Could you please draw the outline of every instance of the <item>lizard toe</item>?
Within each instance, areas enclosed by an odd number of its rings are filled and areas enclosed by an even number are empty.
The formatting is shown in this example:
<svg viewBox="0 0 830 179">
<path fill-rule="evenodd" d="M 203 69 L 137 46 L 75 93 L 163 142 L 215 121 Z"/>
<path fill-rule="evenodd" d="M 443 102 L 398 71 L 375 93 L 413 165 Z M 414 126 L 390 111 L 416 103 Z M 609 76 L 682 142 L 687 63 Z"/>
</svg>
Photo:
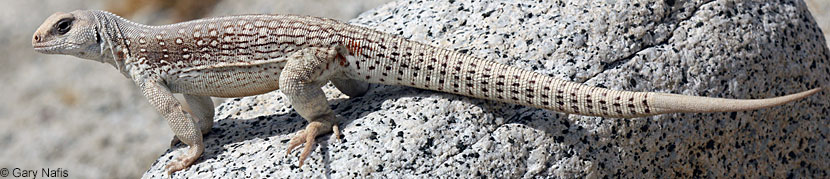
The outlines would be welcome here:
<svg viewBox="0 0 830 179">
<path fill-rule="evenodd" d="M 299 167 L 302 167 L 306 158 L 309 156 L 312 150 L 312 147 L 315 142 L 315 140 L 316 136 L 312 135 L 306 135 L 306 140 L 305 145 L 299 159 Z"/>
<path fill-rule="evenodd" d="M 177 158 L 176 160 L 172 161 L 166 165 L 167 173 L 170 174 L 175 173 L 173 172 L 179 171 L 188 167 L 194 163 L 200 156 L 201 154 L 204 150 L 203 146 L 191 146 L 185 154 Z"/>
<path fill-rule="evenodd" d="M 286 154 L 290 154 L 293 150 L 293 149 L 302 144 L 305 143 L 305 139 L 304 135 L 305 131 L 303 130 L 301 130 L 290 140 L 289 145 L 286 151 Z"/>
<path fill-rule="evenodd" d="M 166 170 L 168 175 L 172 175 L 174 172 L 179 171 L 187 167 L 181 159 L 180 158 L 175 161 L 173 161 L 169 163 L 165 167 Z"/>
<path fill-rule="evenodd" d="M 335 124 L 335 126 L 331 128 L 327 128 L 330 126 L 323 123 L 317 121 L 309 123 L 305 130 L 301 131 L 295 136 L 292 139 L 289 143 L 289 147 L 287 149 L 287 153 L 289 154 L 297 147 L 302 144 L 305 144 L 299 158 L 299 166 L 302 167 L 306 158 L 310 155 L 314 145 L 316 141 L 316 136 L 323 134 L 333 131 L 339 140 L 339 131 Z"/>
</svg>

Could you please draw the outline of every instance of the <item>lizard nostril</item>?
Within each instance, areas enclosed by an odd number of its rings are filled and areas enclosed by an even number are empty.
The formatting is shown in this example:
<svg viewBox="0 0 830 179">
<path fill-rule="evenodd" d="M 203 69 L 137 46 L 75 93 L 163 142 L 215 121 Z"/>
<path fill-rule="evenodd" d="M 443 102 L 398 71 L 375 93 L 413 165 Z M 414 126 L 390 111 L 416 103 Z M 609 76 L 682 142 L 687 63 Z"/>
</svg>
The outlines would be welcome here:
<svg viewBox="0 0 830 179">
<path fill-rule="evenodd" d="M 39 35 L 35 35 L 34 37 L 34 41 L 37 42 L 41 41 L 40 40 L 40 39 Z"/>
</svg>

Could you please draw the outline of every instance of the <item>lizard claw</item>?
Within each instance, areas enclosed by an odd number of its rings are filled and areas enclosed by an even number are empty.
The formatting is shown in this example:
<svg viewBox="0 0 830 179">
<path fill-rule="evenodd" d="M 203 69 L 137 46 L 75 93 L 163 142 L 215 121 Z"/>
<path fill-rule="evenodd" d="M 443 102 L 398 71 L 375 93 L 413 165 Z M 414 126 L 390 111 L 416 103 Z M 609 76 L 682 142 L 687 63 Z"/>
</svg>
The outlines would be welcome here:
<svg viewBox="0 0 830 179">
<path fill-rule="evenodd" d="M 334 134 L 339 141 L 339 130 L 336 124 L 331 127 L 332 128 L 327 128 L 327 126 L 320 122 L 311 122 L 306 128 L 305 130 L 299 131 L 297 135 L 292 138 L 289 143 L 286 154 L 290 154 L 295 148 L 302 144 L 306 144 L 305 145 L 299 159 L 299 167 L 302 167 L 305 159 L 309 156 L 312 150 L 312 147 L 315 142 L 317 135 L 326 133 L 330 130 L 334 132 Z"/>
<path fill-rule="evenodd" d="M 168 176 L 171 176 L 173 172 L 179 171 L 188 167 L 194 163 L 200 156 L 201 154 L 204 150 L 204 146 L 191 146 L 185 154 L 172 161 L 165 166 L 166 171 L 167 169 Z"/>
<path fill-rule="evenodd" d="M 334 125 L 332 126 L 333 134 L 336 138 L 338 142 L 341 142 L 340 134 L 338 125 Z"/>
</svg>

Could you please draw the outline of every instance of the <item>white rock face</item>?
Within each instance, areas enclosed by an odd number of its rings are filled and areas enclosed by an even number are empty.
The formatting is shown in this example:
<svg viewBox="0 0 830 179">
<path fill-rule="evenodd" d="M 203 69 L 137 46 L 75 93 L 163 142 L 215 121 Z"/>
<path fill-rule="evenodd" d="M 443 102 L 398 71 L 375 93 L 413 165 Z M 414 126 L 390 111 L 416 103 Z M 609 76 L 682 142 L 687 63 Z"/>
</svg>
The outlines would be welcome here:
<svg viewBox="0 0 830 179">
<path fill-rule="evenodd" d="M 615 176 L 628 178 L 725 177 L 827 178 L 830 149 L 827 138 L 830 134 L 830 102 L 827 91 L 790 104 L 756 111 L 702 114 L 671 114 L 645 118 L 623 119 L 586 117 L 405 87 L 376 85 L 366 96 L 350 99 L 330 86 L 325 87 L 331 106 L 341 117 L 342 142 L 330 137 L 321 137 L 303 168 L 297 167 L 299 151 L 286 155 L 287 141 L 307 124 L 290 106 L 281 92 L 230 100 L 218 107 L 217 120 L 212 133 L 205 137 L 206 152 L 191 168 L 175 173 L 174 177 L 201 178 L 300 178 L 356 178 L 361 177 L 418 178 L 483 176 L 500 178 L 595 177 Z M 437 46 L 469 53 L 482 58 L 516 66 L 562 79 L 621 90 L 667 92 L 701 96 L 735 98 L 767 98 L 830 85 L 830 55 L 822 34 L 802 1 L 788 1 L 781 3 L 743 3 L 719 1 L 695 2 L 653 0 L 582 2 L 529 2 L 453 1 L 427 2 L 414 0 L 395 2 L 365 13 L 350 22 Z M 165 164 L 186 151 L 183 144 L 160 157 L 144 177 L 155 178 L 163 176 Z"/>
</svg>

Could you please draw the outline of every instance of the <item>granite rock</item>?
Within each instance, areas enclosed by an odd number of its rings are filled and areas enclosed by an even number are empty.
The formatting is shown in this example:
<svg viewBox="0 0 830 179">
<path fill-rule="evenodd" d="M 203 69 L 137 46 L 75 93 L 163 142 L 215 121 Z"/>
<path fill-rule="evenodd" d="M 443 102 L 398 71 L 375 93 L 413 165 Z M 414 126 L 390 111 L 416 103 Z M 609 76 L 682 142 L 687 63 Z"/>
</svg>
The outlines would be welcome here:
<svg viewBox="0 0 830 179">
<path fill-rule="evenodd" d="M 830 102 L 827 91 L 783 106 L 744 112 L 698 114 L 672 114 L 629 119 L 586 117 L 405 87 L 376 85 L 364 97 L 348 98 L 329 85 L 324 88 L 332 108 L 340 115 L 341 141 L 329 136 L 320 137 L 305 165 L 298 168 L 298 151 L 286 155 L 287 141 L 307 124 L 288 104 L 284 95 L 278 91 L 262 95 L 229 100 L 218 107 L 213 132 L 205 137 L 206 151 L 193 166 L 177 173 L 172 177 L 210 178 L 330 178 L 385 177 L 393 178 L 476 177 L 480 176 L 501 178 L 576 177 L 672 178 L 677 177 L 768 177 L 827 178 L 829 170 Z M 830 85 L 829 52 L 819 28 L 803 1 L 762 2 L 645 0 L 584 2 L 536 1 L 516 2 L 496 1 L 428 1 L 411 0 L 394 2 L 364 13 L 350 22 L 437 46 L 464 52 L 481 58 L 515 66 L 561 79 L 619 90 L 666 92 L 701 96 L 735 98 L 766 98 Z M 160 157 L 143 177 L 152 178 L 164 176 L 164 165 L 185 151 L 185 145 L 178 145 Z"/>
</svg>

